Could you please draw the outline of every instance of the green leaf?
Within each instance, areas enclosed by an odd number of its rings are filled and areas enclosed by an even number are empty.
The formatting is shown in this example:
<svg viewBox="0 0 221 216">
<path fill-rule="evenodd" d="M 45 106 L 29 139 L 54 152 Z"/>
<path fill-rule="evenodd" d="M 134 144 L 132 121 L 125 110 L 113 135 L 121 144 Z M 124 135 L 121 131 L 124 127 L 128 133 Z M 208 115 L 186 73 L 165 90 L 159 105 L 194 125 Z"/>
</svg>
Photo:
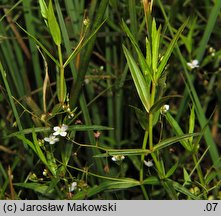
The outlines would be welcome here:
<svg viewBox="0 0 221 216">
<path fill-rule="evenodd" d="M 172 182 L 173 186 L 175 189 L 176 190 L 181 193 L 193 199 L 194 200 L 198 200 L 201 198 L 198 196 L 196 196 L 193 194 L 186 188 L 180 184 L 170 179 L 171 180 L 167 180 L 171 182 Z"/>
<path fill-rule="evenodd" d="M 162 149 L 171 145 L 178 142 L 181 142 L 186 139 L 192 136 L 197 136 L 201 134 L 199 133 L 193 133 L 191 134 L 186 134 L 170 138 L 166 139 L 165 139 L 161 141 L 153 147 L 153 152 Z"/>
<path fill-rule="evenodd" d="M 93 187 L 86 190 L 87 191 L 82 191 L 75 194 L 73 198 L 73 199 L 77 200 L 87 198 L 89 198 L 103 191 L 110 190 L 112 191 L 118 189 L 116 190 L 121 190 L 134 187 L 140 185 L 140 182 L 133 179 L 126 178 L 121 180 L 121 179 L 113 181 L 107 181 L 103 182 L 98 185 L 93 186 Z"/>
<path fill-rule="evenodd" d="M 143 181 L 143 184 L 152 185 L 159 185 L 160 183 L 159 179 L 158 178 L 154 176 L 151 176 L 147 178 Z"/>
<path fill-rule="evenodd" d="M 210 170 L 208 174 L 206 174 L 205 179 L 205 185 L 209 185 L 211 181 L 213 181 L 216 177 L 217 179 L 218 175 L 216 171 L 212 171 L 212 173 Z"/>
<path fill-rule="evenodd" d="M 187 36 L 181 35 L 181 37 L 180 37 L 187 50 L 189 55 L 191 55 L 193 52 L 193 41 L 194 35 L 196 31 L 197 26 L 198 28 L 197 23 L 197 17 L 194 18 L 194 19 L 190 21 L 188 27 L 189 27 L 189 31 Z"/>
<path fill-rule="evenodd" d="M 49 1 L 48 12 L 48 26 L 51 33 L 53 39 L 56 45 L 59 46 L 61 43 L 61 34 L 59 26 L 57 20 L 55 16 L 53 7 L 52 2 L 52 0 Z"/>
<path fill-rule="evenodd" d="M 159 78 L 157 82 L 158 88 L 156 96 L 156 101 L 160 99 L 163 96 L 166 89 L 167 83 L 166 85 L 167 73 L 168 73 L 167 70 L 164 70 Z"/>
<path fill-rule="evenodd" d="M 154 104 L 150 109 L 150 113 L 153 113 L 157 111 L 164 105 L 165 105 L 165 104 L 169 99 L 177 97 L 182 97 L 178 95 L 169 95 L 171 96 L 167 96 L 163 97 L 154 103 Z"/>
<path fill-rule="evenodd" d="M 59 103 L 55 105 L 54 106 L 51 112 L 50 111 L 50 115 L 48 115 L 46 119 L 48 120 L 46 121 L 48 121 L 53 118 L 58 114 L 63 111 L 62 105 L 63 104 Z"/>
<path fill-rule="evenodd" d="M 172 116 L 169 112 L 168 113 L 167 111 L 165 115 L 167 120 L 173 129 L 174 129 L 175 133 L 175 134 L 179 136 L 184 134 L 182 130 L 177 122 Z M 193 147 L 189 142 L 185 140 L 181 140 L 180 142 L 185 149 L 189 151 L 192 151 L 193 149 Z"/>
<path fill-rule="evenodd" d="M 152 123 L 154 127 L 156 124 L 157 124 L 160 116 L 160 110 L 159 110 L 153 113 L 153 123 Z"/>
<path fill-rule="evenodd" d="M 169 170 L 166 174 L 165 177 L 165 178 L 169 178 L 176 170 L 178 166 L 179 162 L 178 164 L 178 160 Z"/>
<path fill-rule="evenodd" d="M 167 63 L 171 54 L 172 54 L 172 52 L 176 44 L 176 43 L 185 27 L 187 24 L 188 20 L 183 23 L 183 24 L 178 30 L 176 34 L 168 47 L 166 53 L 165 53 L 161 62 L 158 68 L 157 69 L 157 80 L 161 75 L 161 74 L 166 66 Z"/>
<path fill-rule="evenodd" d="M 128 156 L 128 157 L 131 161 L 133 165 L 136 169 L 138 171 L 140 171 L 141 164 L 140 157 L 138 156 Z"/>
<path fill-rule="evenodd" d="M 53 175 L 54 176 L 58 175 L 57 174 L 58 167 L 56 163 L 56 160 L 53 154 L 53 152 L 47 151 L 46 150 L 46 155 L 48 164 L 47 166 L 50 171 Z"/>
<path fill-rule="evenodd" d="M 149 112 L 150 106 L 150 96 L 148 90 L 148 85 L 147 85 L 143 76 L 140 70 L 135 61 L 128 50 L 127 49 L 123 44 L 124 55 L 125 54 L 129 68 L 130 68 L 131 74 L 137 90 L 137 92 L 140 98 L 143 105 L 147 112 Z"/>
<path fill-rule="evenodd" d="M 190 176 L 185 168 L 183 166 L 183 172 L 185 184 L 188 184 L 192 182 Z"/>
<path fill-rule="evenodd" d="M 193 133 L 194 132 L 195 122 L 195 113 L 194 104 L 191 109 L 191 111 L 189 121 L 189 133 Z M 189 139 L 189 143 L 192 143 L 193 141 L 193 137 L 190 137 Z"/>
<path fill-rule="evenodd" d="M 34 129 L 33 127 L 32 133 L 33 141 L 35 149 L 35 151 L 40 160 L 47 166 L 48 166 L 48 164 L 45 156 L 43 152 L 42 151 L 37 139 L 36 132 L 35 134 Z"/>
<path fill-rule="evenodd" d="M 151 69 L 150 68 L 146 61 L 146 60 L 143 55 L 135 38 L 123 20 L 122 25 L 123 29 L 129 38 L 131 42 L 134 47 L 137 54 L 139 63 L 141 67 L 141 69 L 143 73 L 145 76 L 146 82 L 149 88 L 152 77 Z"/>
<path fill-rule="evenodd" d="M 127 156 L 140 155 L 144 154 L 145 155 L 152 153 L 151 152 L 150 150 L 134 149 L 108 149 L 107 148 L 106 153 L 100 154 L 95 155 L 94 157 L 102 157 L 113 156 L 120 155 Z"/>
<path fill-rule="evenodd" d="M 26 138 L 25 137 L 24 135 L 20 134 L 19 133 L 21 132 L 16 132 L 18 133 L 13 136 L 15 136 L 19 139 L 21 140 L 26 144 L 36 153 L 36 150 L 34 145 L 31 141 Z"/>
<path fill-rule="evenodd" d="M 147 37 L 146 39 L 146 61 L 149 67 L 150 68 L 151 68 L 152 60 L 152 53 L 150 43 Z"/>
<path fill-rule="evenodd" d="M 146 130 L 148 129 L 148 117 L 147 113 L 136 107 L 132 106 L 129 107 L 132 107 L 135 111 L 135 113 L 137 117 L 138 121 L 143 129 Z"/>
<path fill-rule="evenodd" d="M 57 195 L 56 194 L 54 188 L 51 188 L 49 191 L 49 186 L 45 185 L 46 184 L 32 183 L 14 183 L 13 185 L 15 186 L 24 188 L 29 189 L 41 194 L 45 197 L 47 197 L 51 199 L 55 199 Z"/>
<path fill-rule="evenodd" d="M 159 53 L 160 37 L 161 27 L 159 27 L 158 31 L 157 29 L 155 19 L 153 19 L 152 24 L 151 40 L 152 42 L 152 65 L 153 73 L 156 73 L 158 63 Z M 154 75 L 155 77 L 155 74 Z"/>
<path fill-rule="evenodd" d="M 69 142 L 67 142 L 63 149 L 61 153 L 62 161 L 65 166 L 69 164 L 68 163 L 71 157 L 72 157 L 73 151 L 72 152 L 73 148 L 73 144 Z"/>
<path fill-rule="evenodd" d="M 39 0 L 40 9 L 42 17 L 45 19 L 46 24 L 47 24 L 48 14 L 48 9 L 46 4 L 44 0 Z"/>
<path fill-rule="evenodd" d="M 172 200 L 178 200 L 178 197 L 172 182 L 168 180 L 164 180 L 163 179 L 162 184 L 164 188 L 165 189 Z"/>
</svg>

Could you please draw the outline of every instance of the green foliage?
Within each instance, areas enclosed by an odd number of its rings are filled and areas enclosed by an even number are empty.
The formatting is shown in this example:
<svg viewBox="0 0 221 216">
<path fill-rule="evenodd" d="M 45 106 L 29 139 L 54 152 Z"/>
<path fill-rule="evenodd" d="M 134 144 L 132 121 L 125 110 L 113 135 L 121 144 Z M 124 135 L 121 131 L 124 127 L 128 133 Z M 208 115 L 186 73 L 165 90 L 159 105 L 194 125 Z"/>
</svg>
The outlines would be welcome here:
<svg viewBox="0 0 221 216">
<path fill-rule="evenodd" d="M 53 39 L 56 45 L 59 46 L 61 43 L 61 34 L 59 26 L 56 18 L 54 12 L 52 4 L 52 0 L 50 0 L 49 3 L 48 10 L 47 10 L 43 12 L 46 12 L 47 11 L 47 15 L 46 15 L 48 23 L 48 26 L 51 33 Z M 44 15 L 46 14 L 41 14 Z"/>
<path fill-rule="evenodd" d="M 127 59 L 128 65 L 130 69 L 135 85 L 139 96 L 143 104 L 145 109 L 146 109 L 146 112 L 149 112 L 150 106 L 150 96 L 148 92 L 148 88 L 147 86 L 144 78 L 136 63 L 129 52 L 126 47 L 123 46 L 124 52 Z"/>
</svg>

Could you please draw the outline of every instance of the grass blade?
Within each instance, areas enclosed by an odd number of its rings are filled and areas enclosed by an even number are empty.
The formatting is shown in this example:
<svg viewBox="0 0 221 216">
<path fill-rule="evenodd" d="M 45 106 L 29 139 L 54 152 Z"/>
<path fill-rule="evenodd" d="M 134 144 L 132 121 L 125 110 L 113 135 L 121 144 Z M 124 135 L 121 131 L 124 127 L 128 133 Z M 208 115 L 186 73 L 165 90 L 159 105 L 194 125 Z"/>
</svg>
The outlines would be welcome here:
<svg viewBox="0 0 221 216">
<path fill-rule="evenodd" d="M 11 107 L 12 107 L 13 113 L 15 117 L 19 130 L 21 131 L 23 130 L 19 115 L 16 108 L 13 98 L 10 88 L 9 84 L 6 77 L 6 73 L 3 68 L 1 61 L 0 62 L 0 69 L 2 78 L 5 85 L 6 89 L 9 99 Z"/>
</svg>

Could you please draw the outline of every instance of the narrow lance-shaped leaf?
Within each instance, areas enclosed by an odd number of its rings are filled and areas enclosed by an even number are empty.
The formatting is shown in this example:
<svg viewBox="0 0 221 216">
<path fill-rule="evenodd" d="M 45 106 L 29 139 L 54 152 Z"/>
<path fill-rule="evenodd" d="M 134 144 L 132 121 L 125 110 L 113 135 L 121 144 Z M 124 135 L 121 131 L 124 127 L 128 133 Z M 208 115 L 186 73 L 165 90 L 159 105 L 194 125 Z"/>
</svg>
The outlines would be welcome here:
<svg viewBox="0 0 221 216">
<path fill-rule="evenodd" d="M 153 151 L 157 151 L 164 148 L 169 146 L 177 142 L 181 142 L 186 139 L 190 137 L 197 136 L 200 134 L 198 133 L 193 133 L 191 134 L 186 134 L 170 138 L 160 141 L 158 144 L 153 147 Z"/>
<path fill-rule="evenodd" d="M 34 127 L 32 131 L 33 142 L 35 149 L 35 151 L 38 156 L 43 163 L 47 166 L 48 166 L 47 161 L 43 152 L 41 148 L 37 139 L 37 136 L 35 132 L 34 131 Z"/>
<path fill-rule="evenodd" d="M 44 0 L 39 0 L 39 3 L 42 17 L 46 20 L 45 21 L 46 25 L 49 25 L 47 24 L 48 14 L 48 9 L 46 4 Z"/>
<path fill-rule="evenodd" d="M 138 108 L 133 106 L 129 106 L 132 107 L 134 109 L 137 117 L 138 121 L 143 129 L 146 130 L 148 129 L 148 116 L 146 112 L 141 110 L 141 109 Z"/>
<path fill-rule="evenodd" d="M 150 96 L 147 87 L 147 85 L 143 76 L 140 70 L 135 61 L 131 55 L 130 53 L 124 45 L 123 47 L 124 53 L 126 57 L 128 63 L 129 69 L 130 67 L 131 74 L 137 90 L 137 92 L 140 98 L 143 105 L 147 112 L 149 112 L 150 106 Z"/>
<path fill-rule="evenodd" d="M 22 141 L 23 141 L 23 143 L 27 144 L 37 155 L 36 150 L 34 144 L 29 140 L 27 138 L 26 139 L 24 135 L 18 134 L 14 136 L 16 136 L 16 137 Z"/>
<path fill-rule="evenodd" d="M 153 73 L 155 73 L 157 69 L 158 60 L 159 56 L 159 52 L 160 38 L 161 27 L 159 27 L 158 31 L 157 29 L 155 19 L 153 19 L 151 36 L 152 46 L 152 65 Z"/>
<path fill-rule="evenodd" d="M 150 42 L 147 37 L 146 39 L 146 61 L 149 67 L 151 68 L 152 60 L 151 61 L 152 57 L 152 53 L 151 49 Z"/>
<path fill-rule="evenodd" d="M 142 51 L 141 51 L 135 38 L 123 20 L 122 25 L 123 29 L 129 38 L 136 51 L 138 58 L 139 63 L 142 71 L 145 76 L 146 80 L 148 86 L 150 86 L 150 84 L 152 77 L 152 73 L 150 67 L 147 63 L 145 58 L 142 53 Z"/>
<path fill-rule="evenodd" d="M 106 190 L 110 190 L 117 189 L 117 190 L 129 188 L 137 186 L 141 185 L 140 184 L 140 182 L 133 179 L 126 179 L 126 178 L 122 180 L 121 179 L 113 181 L 107 180 L 109 181 L 105 181 L 98 185 L 96 185 L 91 188 L 90 188 L 86 191 L 81 191 L 77 193 L 73 196 L 73 199 L 79 200 L 80 199 L 84 199 L 85 197 L 89 198 L 94 195 Z"/>
<path fill-rule="evenodd" d="M 48 26 L 51 33 L 53 39 L 56 45 L 59 46 L 61 43 L 61 34 L 59 26 L 57 20 L 55 16 L 53 7 L 52 2 L 52 0 L 49 1 L 48 12 Z"/>
<path fill-rule="evenodd" d="M 184 179 L 185 183 L 183 184 L 187 184 L 191 183 L 191 178 L 186 169 L 184 168 L 186 167 L 183 167 L 183 171 Z"/>
<path fill-rule="evenodd" d="M 179 163 L 178 164 L 178 160 L 169 170 L 166 174 L 165 177 L 168 178 L 175 172 L 177 168 Z"/>
<path fill-rule="evenodd" d="M 177 191 L 181 193 L 186 195 L 187 196 L 188 196 L 194 200 L 198 200 L 201 198 L 197 196 L 196 196 L 193 194 L 186 188 L 182 185 L 177 182 L 174 181 L 170 179 L 167 181 L 170 181 L 175 189 Z"/>
<path fill-rule="evenodd" d="M 177 122 L 168 111 L 165 115 L 167 120 L 171 126 L 174 130 L 177 136 L 178 135 L 182 135 L 184 134 L 182 130 Z M 190 145 L 190 143 L 186 140 L 180 140 L 180 142 L 186 150 L 191 151 L 192 151 L 192 145 Z"/>
<path fill-rule="evenodd" d="M 154 103 L 154 104 L 150 109 L 150 113 L 153 113 L 157 111 L 170 99 L 176 97 L 182 97 L 178 95 L 171 95 L 163 97 Z"/>
<path fill-rule="evenodd" d="M 170 181 L 164 180 L 166 181 L 162 181 L 161 184 L 162 184 L 164 188 L 167 192 L 170 198 L 170 199 L 174 200 L 178 200 L 178 198 L 177 194 L 173 185 Z"/>
<path fill-rule="evenodd" d="M 189 121 L 189 133 L 193 133 L 194 132 L 195 120 L 195 113 L 194 104 L 191 109 L 191 111 Z M 193 138 L 191 138 L 193 137 L 189 138 L 189 142 L 192 143 L 193 142 Z"/>
<path fill-rule="evenodd" d="M 155 176 L 150 176 L 146 178 L 143 182 L 143 184 L 152 185 L 159 185 L 160 183 L 159 179 Z"/>
<path fill-rule="evenodd" d="M 150 150 L 134 149 L 118 149 L 114 150 L 112 149 L 108 150 L 107 148 L 106 153 L 98 154 L 93 157 L 101 157 L 114 156 L 118 155 L 129 156 L 140 155 L 144 155 L 142 154 L 147 155 L 151 153 L 151 151 Z"/>
<path fill-rule="evenodd" d="M 34 183 L 30 183 L 24 182 L 26 183 L 15 183 L 12 185 L 19 187 L 26 188 L 34 191 L 38 193 L 43 195 L 43 196 L 48 198 L 53 199 L 56 197 L 56 192 L 54 188 L 49 191 L 49 186 L 45 185 L 47 184 Z"/>
<path fill-rule="evenodd" d="M 187 21 L 183 23 L 183 24 L 178 30 L 176 34 L 170 44 L 168 48 L 167 49 L 166 53 L 165 53 L 161 62 L 157 70 L 157 80 L 161 75 L 161 74 L 163 71 L 173 50 L 175 46 L 177 41 L 181 34 L 187 24 L 188 20 Z"/>
</svg>

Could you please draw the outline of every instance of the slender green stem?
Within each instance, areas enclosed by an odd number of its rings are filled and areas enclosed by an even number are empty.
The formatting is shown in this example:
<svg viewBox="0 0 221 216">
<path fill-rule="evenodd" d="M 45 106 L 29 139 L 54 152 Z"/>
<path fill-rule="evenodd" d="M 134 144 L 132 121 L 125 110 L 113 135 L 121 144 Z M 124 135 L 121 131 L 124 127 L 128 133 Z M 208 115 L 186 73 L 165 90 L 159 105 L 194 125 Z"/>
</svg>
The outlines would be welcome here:
<svg viewBox="0 0 221 216">
<path fill-rule="evenodd" d="M 141 185 L 141 187 L 145 200 L 149 200 L 149 197 L 147 193 L 144 185 Z"/>
<path fill-rule="evenodd" d="M 149 148 L 150 150 L 153 149 L 153 115 L 151 112 L 149 115 L 149 129 L 148 127 L 149 133 Z"/>
<path fill-rule="evenodd" d="M 152 150 L 153 148 L 153 113 L 149 113 L 149 129 L 148 127 L 149 133 L 149 149 Z M 162 171 L 160 162 L 159 162 L 155 153 L 152 153 L 151 155 L 153 159 L 158 172 L 159 172 L 160 177 L 163 177 L 163 171 Z M 156 86 L 155 81 L 152 82 L 151 97 L 151 101 L 150 105 L 152 106 L 154 105 L 156 90 Z"/>
<path fill-rule="evenodd" d="M 197 167 L 196 167 L 199 178 L 201 184 L 204 185 L 205 183 L 202 172 L 200 165 L 198 163 Z M 193 159 L 195 166 L 197 163 L 197 157 L 194 153 L 193 155 Z"/>
<path fill-rule="evenodd" d="M 109 126 L 114 127 L 114 113 L 113 106 L 114 108 L 113 97 L 113 90 L 110 88 L 112 84 L 112 80 L 107 80 L 107 88 L 109 88 L 108 94 L 107 97 L 107 104 L 108 110 L 107 108 L 108 124 Z M 111 36 L 109 36 L 109 28 L 106 27 L 105 31 L 107 36 L 105 38 L 106 47 L 105 50 L 105 55 L 107 60 L 106 64 L 106 68 L 107 74 L 112 75 L 112 69 L 110 64 L 108 63 L 112 61 L 112 57 L 113 51 L 112 53 L 113 48 L 107 44 L 111 44 Z M 114 135 L 114 131 L 109 131 L 108 134 L 109 137 L 113 139 L 115 138 Z M 108 13 L 110 12 L 109 11 L 107 7 L 106 14 L 108 17 L 112 15 Z M 116 112 L 116 115 L 120 113 Z M 117 140 L 118 143 L 121 140 Z M 119 130 L 118 128 L 117 130 Z M 119 129 L 119 126 L 118 127 Z"/>
<path fill-rule="evenodd" d="M 149 113 L 149 149 L 151 150 L 153 147 L 153 113 Z M 156 88 L 156 86 L 153 80 L 152 84 L 151 99 L 150 106 L 153 106 L 155 98 Z"/>
<path fill-rule="evenodd" d="M 205 183 L 202 171 L 200 164 L 198 164 L 198 162 L 197 155 L 195 154 L 192 155 L 194 163 L 196 167 L 197 172 L 200 182 L 203 186 L 204 187 L 205 187 Z M 205 191 L 204 192 L 203 194 L 205 199 L 207 200 L 207 195 Z"/>
<path fill-rule="evenodd" d="M 140 175 L 140 181 L 142 185 L 143 179 L 143 167 L 144 159 L 145 155 L 141 155 L 141 160 Z M 145 150 L 146 148 L 148 137 L 148 130 L 146 130 L 145 133 L 143 141 L 142 149 Z"/>
<path fill-rule="evenodd" d="M 62 56 L 61 47 L 62 46 L 58 45 L 58 52 L 60 67 L 60 78 L 59 76 L 60 88 L 58 93 L 59 95 L 59 99 L 60 103 L 64 103 L 65 97 L 65 86 L 64 71 L 63 60 Z"/>
</svg>

